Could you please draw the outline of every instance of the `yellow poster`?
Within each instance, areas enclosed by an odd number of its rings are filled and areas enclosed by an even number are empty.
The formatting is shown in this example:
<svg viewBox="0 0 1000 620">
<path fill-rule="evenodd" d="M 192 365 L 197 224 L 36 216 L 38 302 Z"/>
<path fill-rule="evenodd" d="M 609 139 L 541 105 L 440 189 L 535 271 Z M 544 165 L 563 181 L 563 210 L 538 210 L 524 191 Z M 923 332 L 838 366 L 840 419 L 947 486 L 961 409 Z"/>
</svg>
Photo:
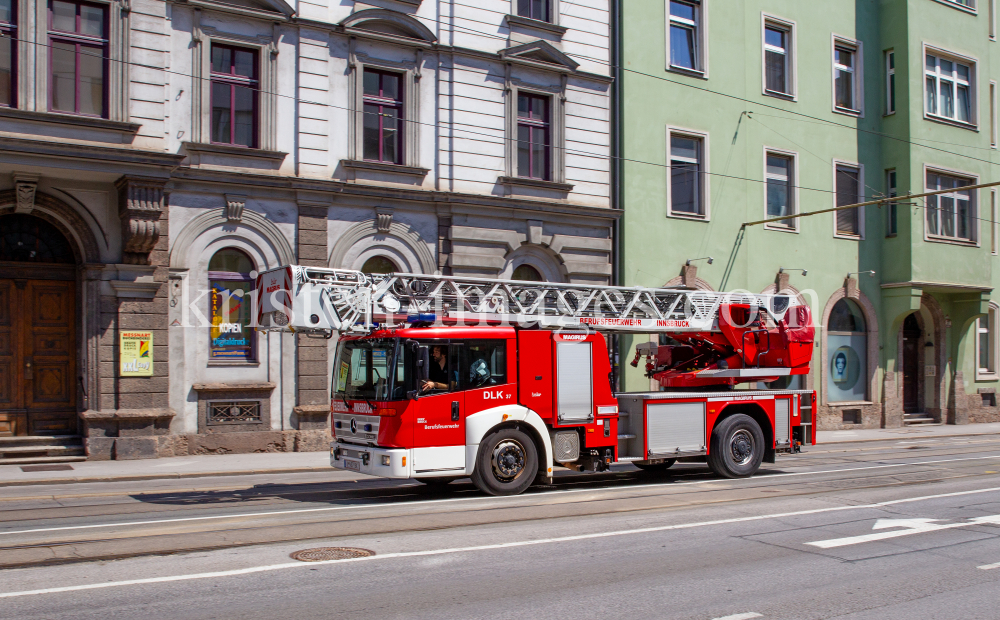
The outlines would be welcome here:
<svg viewBox="0 0 1000 620">
<path fill-rule="evenodd" d="M 153 375 L 153 333 L 148 331 L 129 331 L 120 333 L 120 377 L 147 377 Z"/>
</svg>

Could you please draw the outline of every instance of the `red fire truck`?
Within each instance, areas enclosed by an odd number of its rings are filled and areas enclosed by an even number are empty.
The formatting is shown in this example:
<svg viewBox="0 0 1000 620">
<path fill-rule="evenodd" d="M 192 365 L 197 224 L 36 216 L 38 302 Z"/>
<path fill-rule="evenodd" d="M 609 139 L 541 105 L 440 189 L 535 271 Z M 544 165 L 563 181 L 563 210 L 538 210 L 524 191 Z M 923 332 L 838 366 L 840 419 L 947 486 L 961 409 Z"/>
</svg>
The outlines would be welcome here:
<svg viewBox="0 0 1000 620">
<path fill-rule="evenodd" d="M 630 462 L 644 470 L 665 470 L 679 460 L 705 462 L 718 475 L 731 478 L 753 476 L 763 461 L 774 462 L 777 452 L 793 452 L 802 440 L 816 441 L 811 413 L 815 393 L 803 390 L 734 389 L 740 383 L 764 383 L 808 373 L 814 334 L 809 307 L 786 295 L 727 294 L 701 291 L 576 285 L 406 274 L 367 275 L 354 271 L 288 266 L 260 274 L 255 285 L 259 329 L 291 331 L 319 337 L 339 336 L 332 377 L 331 466 L 389 478 L 411 478 L 433 485 L 469 476 L 479 489 L 495 496 L 521 493 L 536 480 L 550 480 L 556 464 L 580 471 L 606 471 L 614 462 Z M 633 367 L 644 357 L 646 373 L 662 390 L 643 393 L 613 393 L 613 375 L 605 333 L 653 334 L 659 339 L 637 345 Z"/>
</svg>

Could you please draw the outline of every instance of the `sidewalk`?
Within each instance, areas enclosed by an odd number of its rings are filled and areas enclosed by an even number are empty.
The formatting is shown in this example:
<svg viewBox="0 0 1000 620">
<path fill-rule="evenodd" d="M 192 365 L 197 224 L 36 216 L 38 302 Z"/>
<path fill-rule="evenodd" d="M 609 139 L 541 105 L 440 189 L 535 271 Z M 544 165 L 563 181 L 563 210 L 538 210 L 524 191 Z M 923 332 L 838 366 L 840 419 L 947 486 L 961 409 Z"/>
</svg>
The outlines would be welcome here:
<svg viewBox="0 0 1000 620">
<path fill-rule="evenodd" d="M 942 437 L 1000 434 L 1000 423 L 989 423 L 987 424 L 948 425 L 918 425 L 899 428 L 828 431 L 817 431 L 817 444 L 844 443 L 863 441 L 881 441 L 905 439 L 920 439 Z"/>
<path fill-rule="evenodd" d="M 265 453 L 193 456 L 131 461 L 93 461 L 68 464 L 61 466 L 73 468 L 60 471 L 23 471 L 19 465 L 0 465 L 0 488 L 10 486 L 98 482 L 112 482 L 165 479 L 317 472 L 356 477 L 350 473 L 332 469 L 329 464 L 329 452 L 323 451 L 299 453 Z M 817 445 L 871 441 L 886 441 L 1000 434 L 1000 423 L 987 424 L 918 426 L 890 429 L 880 429 L 841 431 L 817 431 Z"/>
<path fill-rule="evenodd" d="M 73 468 L 60 471 L 23 471 L 20 465 L 0 465 L 0 488 L 10 486 L 88 482 L 110 482 L 161 479 L 172 479 L 205 477 L 316 472 L 335 473 L 329 464 L 330 458 L 329 451 L 315 452 L 267 453 L 191 456 L 155 459 L 119 461 L 91 461 L 62 464 Z"/>
</svg>

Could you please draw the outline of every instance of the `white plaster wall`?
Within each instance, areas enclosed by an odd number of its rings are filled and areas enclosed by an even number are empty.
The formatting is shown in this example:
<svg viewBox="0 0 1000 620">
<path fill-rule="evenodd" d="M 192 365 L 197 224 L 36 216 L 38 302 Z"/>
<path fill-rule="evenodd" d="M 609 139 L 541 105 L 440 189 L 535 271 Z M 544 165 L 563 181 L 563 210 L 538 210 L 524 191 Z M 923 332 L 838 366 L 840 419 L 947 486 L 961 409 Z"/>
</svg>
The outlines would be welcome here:
<svg viewBox="0 0 1000 620">
<path fill-rule="evenodd" d="M 245 224 L 216 226 L 202 233 L 181 257 L 174 254 L 177 239 L 194 218 L 210 210 L 220 211 L 224 203 L 222 196 L 193 191 L 175 191 L 171 195 L 170 217 L 171 227 L 171 287 L 179 280 L 180 294 L 170 308 L 170 374 L 181 381 L 171 381 L 170 402 L 177 414 L 171 426 L 175 433 L 197 433 L 197 395 L 190 386 L 194 383 L 266 381 L 277 384 L 271 396 L 272 429 L 291 428 L 289 418 L 295 402 L 295 346 L 293 339 L 275 334 L 258 334 L 257 363 L 209 366 L 208 289 L 208 263 L 216 251 L 228 247 L 240 248 L 251 257 L 260 271 L 281 265 L 277 249 L 267 237 Z M 245 209 L 262 214 L 276 226 L 288 244 L 294 248 L 295 230 L 295 202 L 264 196 L 249 198 Z"/>
</svg>

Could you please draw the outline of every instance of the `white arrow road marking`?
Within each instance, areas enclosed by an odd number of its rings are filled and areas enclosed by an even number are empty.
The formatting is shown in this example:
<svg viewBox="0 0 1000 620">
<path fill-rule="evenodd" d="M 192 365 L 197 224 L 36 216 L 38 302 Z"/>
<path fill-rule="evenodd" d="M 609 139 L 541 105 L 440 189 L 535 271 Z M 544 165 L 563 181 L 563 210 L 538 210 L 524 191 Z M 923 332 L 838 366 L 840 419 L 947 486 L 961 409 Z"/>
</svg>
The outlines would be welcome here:
<svg viewBox="0 0 1000 620">
<path fill-rule="evenodd" d="M 759 618 L 763 617 L 762 614 L 754 612 L 745 612 L 747 613 L 742 613 L 715 618 L 712 620 L 750 620 L 755 618 Z"/>
<path fill-rule="evenodd" d="M 973 518 L 966 522 L 943 524 L 939 523 L 940 519 L 913 518 L 907 519 L 878 519 L 873 526 L 872 530 L 882 530 L 892 528 L 903 528 L 890 531 L 843 538 L 809 542 L 805 544 L 825 549 L 841 547 L 917 534 L 978 525 L 1000 525 L 1000 514 Z"/>
<path fill-rule="evenodd" d="M 984 565 L 982 565 L 977 567 L 978 569 L 985 570 L 991 570 L 993 569 L 1000 568 L 1000 562 L 997 563 Z"/>
</svg>

